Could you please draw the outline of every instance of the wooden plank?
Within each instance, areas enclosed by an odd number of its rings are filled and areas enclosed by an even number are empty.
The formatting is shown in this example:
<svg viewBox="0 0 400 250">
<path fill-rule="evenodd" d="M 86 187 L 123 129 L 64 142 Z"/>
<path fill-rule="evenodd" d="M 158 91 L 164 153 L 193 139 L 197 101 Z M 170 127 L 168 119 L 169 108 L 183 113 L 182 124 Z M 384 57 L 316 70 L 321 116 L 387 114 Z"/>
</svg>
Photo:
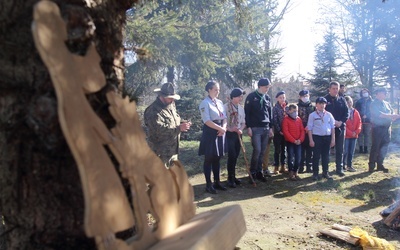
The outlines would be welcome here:
<svg viewBox="0 0 400 250">
<path fill-rule="evenodd" d="M 387 226 L 392 227 L 393 227 L 393 222 L 396 218 L 400 216 L 400 205 L 396 207 L 384 220 L 384 222 Z"/>
<path fill-rule="evenodd" d="M 359 238 L 353 237 L 348 233 L 350 232 L 342 231 L 338 230 L 329 228 L 327 228 L 320 230 L 320 233 L 336 239 L 342 240 L 349 243 L 354 245 L 358 245 L 359 242 Z"/>
<path fill-rule="evenodd" d="M 332 229 L 335 229 L 341 231 L 349 232 L 352 228 L 350 227 L 338 224 L 333 224 Z"/>
<path fill-rule="evenodd" d="M 231 205 L 233 206 L 225 207 L 220 209 L 202 213 L 197 215 L 187 223 L 180 227 L 172 234 L 162 240 L 151 248 L 151 250 L 164 250 L 187 249 L 205 249 L 209 250 L 218 249 L 234 249 L 237 243 L 246 231 L 246 226 L 242 210 L 239 205 Z"/>
</svg>

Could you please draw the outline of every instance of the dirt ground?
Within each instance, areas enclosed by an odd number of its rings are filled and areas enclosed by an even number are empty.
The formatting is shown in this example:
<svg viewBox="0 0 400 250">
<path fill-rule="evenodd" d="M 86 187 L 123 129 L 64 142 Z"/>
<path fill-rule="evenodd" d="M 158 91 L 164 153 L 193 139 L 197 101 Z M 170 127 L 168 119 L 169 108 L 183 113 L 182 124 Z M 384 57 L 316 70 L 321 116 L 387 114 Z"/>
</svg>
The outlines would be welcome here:
<svg viewBox="0 0 400 250">
<path fill-rule="evenodd" d="M 347 173 L 346 177 L 341 178 L 334 176 L 334 181 L 321 180 L 317 182 L 311 180 L 311 174 L 301 174 L 302 180 L 298 181 L 288 181 L 285 174 L 276 175 L 268 179 L 267 183 L 257 182 L 257 188 L 249 184 L 247 174 L 243 171 L 240 175 L 243 184 L 235 189 L 231 188 L 226 191 L 219 191 L 215 196 L 205 192 L 205 183 L 203 174 L 197 174 L 189 177 L 195 193 L 195 201 L 197 205 L 197 213 L 234 204 L 239 204 L 244 212 L 247 230 L 245 234 L 237 244 L 237 249 L 362 249 L 342 241 L 331 239 L 319 234 L 320 229 L 327 228 L 336 223 L 353 227 L 357 226 L 366 231 L 371 235 L 386 239 L 400 250 L 400 231 L 393 230 L 384 225 L 379 213 L 391 203 L 393 193 L 369 193 L 371 189 L 378 187 L 376 183 L 380 184 L 385 187 L 392 185 L 393 173 L 385 174 L 379 171 L 369 175 L 365 168 L 353 173 Z M 369 195 L 373 198 L 368 202 L 358 197 Z M 221 180 L 226 180 L 226 176 L 222 175 Z M 390 172 L 396 171 L 393 167 Z"/>
</svg>

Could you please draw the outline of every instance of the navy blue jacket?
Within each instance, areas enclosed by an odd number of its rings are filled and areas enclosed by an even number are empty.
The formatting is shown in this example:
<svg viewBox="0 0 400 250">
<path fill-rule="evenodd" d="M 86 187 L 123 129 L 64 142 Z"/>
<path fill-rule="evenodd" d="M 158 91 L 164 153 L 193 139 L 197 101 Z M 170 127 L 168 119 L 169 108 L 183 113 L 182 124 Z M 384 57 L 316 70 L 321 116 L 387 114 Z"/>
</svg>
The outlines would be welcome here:
<svg viewBox="0 0 400 250">
<path fill-rule="evenodd" d="M 261 102 L 262 95 L 256 90 L 248 95 L 246 99 L 244 108 L 245 110 L 245 116 L 246 126 L 251 128 L 252 127 L 267 127 L 272 128 L 272 105 L 270 97 L 266 93 Z"/>
<path fill-rule="evenodd" d="M 329 94 L 325 96 L 325 97 L 327 101 L 326 110 L 327 111 L 331 113 L 336 121 L 342 121 L 342 124 L 341 128 L 344 128 L 349 117 L 349 112 L 347 104 L 345 98 L 341 96 L 333 97 Z"/>
</svg>

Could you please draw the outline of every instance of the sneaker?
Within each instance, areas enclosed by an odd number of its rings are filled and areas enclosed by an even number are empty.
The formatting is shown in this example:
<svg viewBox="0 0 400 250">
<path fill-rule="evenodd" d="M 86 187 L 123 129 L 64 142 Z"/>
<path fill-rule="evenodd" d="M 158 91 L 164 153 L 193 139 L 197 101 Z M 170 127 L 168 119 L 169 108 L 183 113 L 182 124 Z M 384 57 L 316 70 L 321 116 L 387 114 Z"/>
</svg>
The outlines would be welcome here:
<svg viewBox="0 0 400 250">
<path fill-rule="evenodd" d="M 299 175 L 300 174 L 304 173 L 304 167 L 300 167 L 298 171 Z"/>
<path fill-rule="evenodd" d="M 340 177 L 346 176 L 345 175 L 345 173 L 336 171 L 336 174 Z"/>
<path fill-rule="evenodd" d="M 352 167 L 348 167 L 347 170 L 349 172 L 357 172 L 355 171 L 357 170 Z"/>
<path fill-rule="evenodd" d="M 314 181 L 318 181 L 319 179 L 319 178 L 318 174 L 313 174 L 312 178 Z"/>
<path fill-rule="evenodd" d="M 306 171 L 306 173 L 313 173 L 312 168 L 307 168 Z"/>
<path fill-rule="evenodd" d="M 264 176 L 271 177 L 272 177 L 271 173 L 267 168 L 264 172 Z"/>
<path fill-rule="evenodd" d="M 325 173 L 321 176 L 323 176 L 323 178 L 328 179 L 328 180 L 333 179 L 331 175 L 329 173 Z M 342 174 L 344 175 L 343 172 Z"/>
<path fill-rule="evenodd" d="M 258 172 L 256 175 L 256 179 L 261 181 L 262 182 L 266 182 L 267 180 L 264 176 L 262 172 Z"/>
<path fill-rule="evenodd" d="M 378 166 L 377 169 L 377 171 L 382 171 L 383 173 L 387 173 L 390 171 L 382 165 L 383 166 Z"/>
</svg>

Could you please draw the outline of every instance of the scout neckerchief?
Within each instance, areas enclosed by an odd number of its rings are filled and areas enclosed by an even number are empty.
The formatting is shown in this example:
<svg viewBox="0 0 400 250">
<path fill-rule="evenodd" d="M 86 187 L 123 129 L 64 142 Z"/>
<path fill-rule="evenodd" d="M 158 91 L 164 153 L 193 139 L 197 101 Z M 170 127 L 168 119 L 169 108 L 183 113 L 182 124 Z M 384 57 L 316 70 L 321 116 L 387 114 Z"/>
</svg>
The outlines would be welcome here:
<svg viewBox="0 0 400 250">
<path fill-rule="evenodd" d="M 324 122 L 324 120 L 323 119 L 326 112 L 324 109 L 324 111 L 320 111 L 316 110 L 317 115 L 319 116 L 322 122 Z"/>
<path fill-rule="evenodd" d="M 222 113 L 218 106 L 216 100 L 211 98 L 212 97 L 208 96 L 214 104 L 217 109 L 219 113 L 219 117 L 223 117 L 224 116 L 223 111 Z"/>
<path fill-rule="evenodd" d="M 228 114 L 229 112 L 228 127 L 230 128 L 237 127 L 238 125 L 238 106 L 234 105 L 231 100 L 228 105 Z"/>
<path fill-rule="evenodd" d="M 258 91 L 258 90 L 255 91 L 256 93 L 260 98 L 260 108 L 264 107 L 263 106 L 263 103 L 265 99 L 265 94 L 260 94 Z"/>
</svg>

